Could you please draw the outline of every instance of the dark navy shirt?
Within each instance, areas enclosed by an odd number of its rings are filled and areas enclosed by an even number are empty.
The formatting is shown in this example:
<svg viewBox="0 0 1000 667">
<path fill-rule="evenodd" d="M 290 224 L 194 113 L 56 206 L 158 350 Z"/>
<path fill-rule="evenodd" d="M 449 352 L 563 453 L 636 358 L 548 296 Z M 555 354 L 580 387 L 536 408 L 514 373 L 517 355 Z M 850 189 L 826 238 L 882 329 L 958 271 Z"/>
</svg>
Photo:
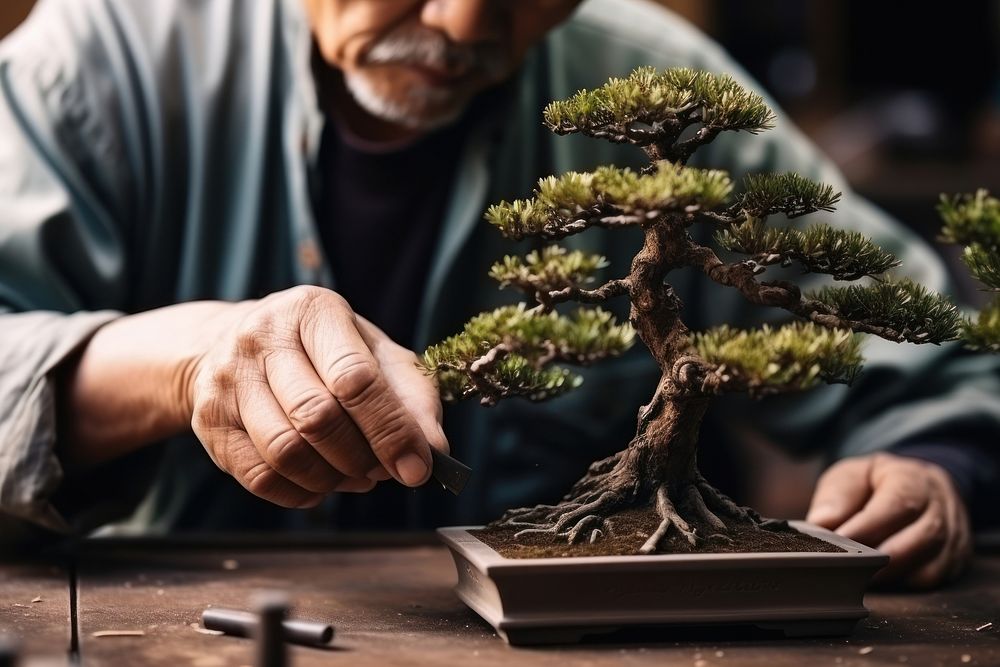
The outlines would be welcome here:
<svg viewBox="0 0 1000 667">
<path fill-rule="evenodd" d="M 412 348 L 415 323 L 449 192 L 464 130 L 464 124 L 448 127 L 406 145 L 389 149 L 367 147 L 346 136 L 335 122 L 328 122 L 323 137 L 320 161 L 321 187 L 319 195 L 317 220 L 323 246 L 332 267 L 335 288 L 357 313 L 373 322 L 401 345 Z"/>
</svg>

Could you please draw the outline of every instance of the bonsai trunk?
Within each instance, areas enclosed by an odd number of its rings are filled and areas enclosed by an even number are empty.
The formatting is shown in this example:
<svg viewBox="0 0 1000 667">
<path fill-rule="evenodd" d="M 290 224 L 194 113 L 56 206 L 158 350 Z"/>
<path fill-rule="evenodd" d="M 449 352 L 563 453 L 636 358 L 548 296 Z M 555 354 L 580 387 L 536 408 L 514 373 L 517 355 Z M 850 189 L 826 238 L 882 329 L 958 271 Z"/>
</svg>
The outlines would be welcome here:
<svg viewBox="0 0 1000 667">
<path fill-rule="evenodd" d="M 543 505 L 509 511 L 492 525 L 521 528 L 516 537 L 528 534 L 547 533 L 574 543 L 586 538 L 593 543 L 614 529 L 613 515 L 630 507 L 653 504 L 662 521 L 640 551 L 651 554 L 672 528 L 694 545 L 700 537 L 727 539 L 727 522 L 761 522 L 755 512 L 738 506 L 706 482 L 697 469 L 698 430 L 710 398 L 698 395 L 692 396 L 677 386 L 673 373 L 674 364 L 685 358 L 697 358 L 691 347 L 687 328 L 679 317 L 682 304 L 665 280 L 670 270 L 681 265 L 686 234 L 683 226 L 667 218 L 646 229 L 644 246 L 633 261 L 630 275 L 631 323 L 661 368 L 662 376 L 652 400 L 640 410 L 636 434 L 627 447 L 610 458 L 594 463 L 557 506 Z"/>
</svg>

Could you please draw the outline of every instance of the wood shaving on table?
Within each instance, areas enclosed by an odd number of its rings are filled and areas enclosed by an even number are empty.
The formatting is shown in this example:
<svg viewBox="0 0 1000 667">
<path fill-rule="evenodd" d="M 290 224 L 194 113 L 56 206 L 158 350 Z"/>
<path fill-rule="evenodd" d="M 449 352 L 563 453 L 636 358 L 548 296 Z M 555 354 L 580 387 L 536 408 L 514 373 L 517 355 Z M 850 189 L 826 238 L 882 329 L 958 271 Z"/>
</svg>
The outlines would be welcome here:
<svg viewBox="0 0 1000 667">
<path fill-rule="evenodd" d="M 235 570 L 239 568 L 239 562 L 234 559 L 227 559 L 222 561 L 222 565 L 223 569 L 228 570 Z"/>
<path fill-rule="evenodd" d="M 144 636 L 145 632 L 142 630 L 102 630 L 91 633 L 91 636 L 95 638 L 120 637 L 125 637 Z"/>
<path fill-rule="evenodd" d="M 42 597 L 40 596 L 35 596 L 31 601 L 31 603 L 38 603 L 43 601 Z"/>
<path fill-rule="evenodd" d="M 872 646 L 865 646 L 867 647 L 863 647 L 857 652 L 861 655 L 866 655 L 872 653 L 874 649 Z"/>
<path fill-rule="evenodd" d="M 988 622 L 979 626 L 974 629 L 978 632 L 992 628 L 993 624 L 992 622 Z"/>
</svg>

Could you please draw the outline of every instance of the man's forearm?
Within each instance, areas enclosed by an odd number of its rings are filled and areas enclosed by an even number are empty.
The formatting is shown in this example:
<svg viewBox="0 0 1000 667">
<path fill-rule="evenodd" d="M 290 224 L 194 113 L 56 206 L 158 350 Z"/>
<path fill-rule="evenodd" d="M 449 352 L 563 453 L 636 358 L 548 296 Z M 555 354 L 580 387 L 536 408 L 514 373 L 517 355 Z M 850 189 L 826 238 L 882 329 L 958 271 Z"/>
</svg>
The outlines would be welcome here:
<svg viewBox="0 0 1000 667">
<path fill-rule="evenodd" d="M 55 371 L 59 390 L 59 451 L 64 464 L 71 470 L 90 467 L 124 455 L 189 428 L 191 416 L 189 389 L 193 372 L 202 353 L 218 328 L 223 315 L 240 306 L 236 304 L 206 301 L 180 304 L 120 318 L 102 327 L 81 351 Z"/>
</svg>

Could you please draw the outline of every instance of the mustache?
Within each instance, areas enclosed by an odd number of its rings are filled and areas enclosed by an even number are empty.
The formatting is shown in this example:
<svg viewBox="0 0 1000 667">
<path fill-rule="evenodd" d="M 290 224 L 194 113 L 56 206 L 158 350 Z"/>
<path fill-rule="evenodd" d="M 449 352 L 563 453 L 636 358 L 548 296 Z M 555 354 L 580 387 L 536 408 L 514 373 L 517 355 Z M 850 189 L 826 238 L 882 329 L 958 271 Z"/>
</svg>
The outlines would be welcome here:
<svg viewBox="0 0 1000 667">
<path fill-rule="evenodd" d="M 440 32 L 416 26 L 405 26 L 388 33 L 373 44 L 362 59 L 367 64 L 410 64 L 461 75 L 477 70 L 496 77 L 505 74 L 510 59 L 499 44 L 455 44 Z"/>
</svg>

